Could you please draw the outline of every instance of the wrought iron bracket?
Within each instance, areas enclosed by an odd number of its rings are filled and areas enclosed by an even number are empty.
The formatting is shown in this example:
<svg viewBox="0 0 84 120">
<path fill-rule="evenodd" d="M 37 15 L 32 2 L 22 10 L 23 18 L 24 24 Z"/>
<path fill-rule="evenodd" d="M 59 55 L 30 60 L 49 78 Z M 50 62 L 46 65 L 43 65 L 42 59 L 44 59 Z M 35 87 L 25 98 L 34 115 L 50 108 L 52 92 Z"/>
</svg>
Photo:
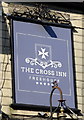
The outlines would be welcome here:
<svg viewBox="0 0 84 120">
<path fill-rule="evenodd" d="M 11 14 L 12 16 L 23 17 L 30 19 L 37 20 L 42 22 L 55 23 L 62 24 L 71 25 L 70 18 L 70 16 L 69 15 L 65 13 L 61 13 L 54 10 L 49 9 L 48 6 L 47 6 L 43 4 L 35 4 L 35 6 L 33 7 L 31 7 L 23 5 L 16 5 L 14 6 Z"/>
</svg>

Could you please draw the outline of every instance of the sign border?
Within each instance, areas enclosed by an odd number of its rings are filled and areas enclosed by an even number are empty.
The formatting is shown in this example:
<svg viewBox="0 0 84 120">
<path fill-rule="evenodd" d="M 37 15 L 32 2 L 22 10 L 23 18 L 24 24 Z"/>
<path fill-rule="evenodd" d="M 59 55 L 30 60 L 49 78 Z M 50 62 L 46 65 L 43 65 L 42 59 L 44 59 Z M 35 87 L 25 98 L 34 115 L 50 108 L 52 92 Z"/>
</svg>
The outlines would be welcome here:
<svg viewBox="0 0 84 120">
<path fill-rule="evenodd" d="M 11 40 L 10 44 L 11 48 L 12 62 L 11 61 L 12 75 L 12 87 L 13 99 L 14 101 L 12 105 L 11 103 L 11 107 L 13 107 L 15 109 L 25 109 L 23 110 L 27 109 L 31 110 L 30 109 L 35 111 L 40 110 L 45 111 L 49 111 L 49 107 L 47 106 L 33 105 L 20 104 L 16 103 L 15 88 L 15 76 L 14 69 L 15 71 L 14 62 L 14 43 L 13 28 L 13 21 L 16 20 L 14 21 L 26 22 L 38 24 L 43 25 L 47 25 L 59 27 L 64 28 L 68 28 L 66 29 L 70 28 L 71 30 L 71 41 L 72 47 L 71 45 L 72 49 L 71 52 L 72 50 L 72 60 L 73 70 L 73 74 L 74 82 L 73 80 L 74 84 L 74 96 L 75 102 L 74 100 L 75 104 L 75 108 L 73 109 L 77 108 L 77 101 L 76 86 L 76 80 L 75 69 L 75 65 L 74 52 L 73 37 L 73 27 L 69 25 L 54 24 L 50 23 L 52 24 L 48 23 L 44 23 L 40 21 L 36 21 L 29 19 L 20 18 L 12 16 L 10 17 L 11 19 L 10 18 L 11 22 L 11 30 L 10 28 L 11 35 L 11 39 L 9 40 Z"/>
</svg>

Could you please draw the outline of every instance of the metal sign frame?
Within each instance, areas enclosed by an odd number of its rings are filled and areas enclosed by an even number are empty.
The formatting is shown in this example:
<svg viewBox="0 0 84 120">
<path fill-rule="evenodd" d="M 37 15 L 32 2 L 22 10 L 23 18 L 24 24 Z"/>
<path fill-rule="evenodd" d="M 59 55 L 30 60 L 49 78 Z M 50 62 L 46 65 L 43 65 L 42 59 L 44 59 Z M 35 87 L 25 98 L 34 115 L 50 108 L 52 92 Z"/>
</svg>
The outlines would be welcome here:
<svg viewBox="0 0 84 120">
<path fill-rule="evenodd" d="M 71 45 L 72 49 L 71 51 L 72 53 L 72 63 L 73 67 L 72 65 L 73 69 L 72 67 L 73 71 L 73 79 L 74 79 L 73 83 L 74 87 L 73 86 L 74 90 L 74 100 L 75 108 L 77 108 L 76 94 L 76 90 L 75 77 L 75 69 L 74 65 L 75 65 L 74 58 L 74 54 L 73 50 L 74 52 L 73 41 L 73 33 L 72 35 L 73 31 L 73 27 L 69 26 L 71 25 L 67 25 L 61 24 L 63 25 L 59 24 L 47 23 L 44 22 L 44 23 L 40 21 L 36 21 L 31 19 L 27 19 L 23 18 L 21 20 L 21 17 L 17 17 L 11 16 L 11 48 L 12 52 L 11 50 L 12 58 L 12 75 L 13 81 L 12 79 L 13 85 L 12 83 L 13 87 L 12 85 L 13 89 L 13 96 L 14 102 L 11 106 L 15 109 L 26 109 L 39 110 L 48 111 L 49 110 L 49 106 L 41 105 L 40 105 L 24 104 L 26 103 L 22 104 L 24 103 L 19 104 L 21 103 L 17 103 L 16 99 L 16 95 L 14 94 L 16 94 L 15 87 L 15 72 L 14 57 L 14 35 L 13 31 L 14 33 L 13 28 L 13 23 L 14 21 L 25 22 L 32 23 L 45 26 L 45 25 L 50 26 L 58 27 L 62 28 L 71 29 L 71 41 L 72 47 Z M 55 107 L 54 105 L 53 109 Z"/>
</svg>

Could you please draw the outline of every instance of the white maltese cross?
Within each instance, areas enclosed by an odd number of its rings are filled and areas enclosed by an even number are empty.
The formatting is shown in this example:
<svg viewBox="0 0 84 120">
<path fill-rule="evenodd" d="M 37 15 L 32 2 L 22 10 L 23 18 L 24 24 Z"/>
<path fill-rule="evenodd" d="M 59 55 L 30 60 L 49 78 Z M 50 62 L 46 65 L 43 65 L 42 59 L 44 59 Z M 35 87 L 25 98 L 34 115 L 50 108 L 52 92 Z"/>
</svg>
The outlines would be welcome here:
<svg viewBox="0 0 84 120">
<path fill-rule="evenodd" d="M 47 51 L 46 53 L 46 48 L 41 48 L 41 51 L 38 51 L 38 55 L 43 57 L 41 58 L 43 59 L 47 59 L 45 58 L 49 56 L 48 53 Z"/>
</svg>

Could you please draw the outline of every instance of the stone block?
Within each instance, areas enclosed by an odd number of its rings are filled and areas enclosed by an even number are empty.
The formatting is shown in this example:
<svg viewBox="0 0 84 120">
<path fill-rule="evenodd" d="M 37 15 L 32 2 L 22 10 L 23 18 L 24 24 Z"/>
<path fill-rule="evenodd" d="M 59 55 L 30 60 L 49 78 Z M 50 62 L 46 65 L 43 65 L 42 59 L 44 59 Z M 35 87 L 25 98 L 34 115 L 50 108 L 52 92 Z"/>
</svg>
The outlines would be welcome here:
<svg viewBox="0 0 84 120">
<path fill-rule="evenodd" d="M 82 89 L 81 88 L 77 88 L 77 98 L 80 97 L 82 97 Z"/>
<path fill-rule="evenodd" d="M 76 57 L 75 58 L 75 64 L 78 65 L 83 65 L 82 58 Z"/>
<path fill-rule="evenodd" d="M 76 80 L 82 81 L 83 80 L 82 73 L 76 73 Z"/>
<path fill-rule="evenodd" d="M 74 53 L 75 57 L 82 57 L 83 55 L 82 51 L 83 52 L 84 51 L 75 49 Z"/>
<path fill-rule="evenodd" d="M 10 106 L 8 105 L 12 104 L 12 99 L 9 97 L 2 97 L 2 106 Z"/>
<path fill-rule="evenodd" d="M 83 41 L 84 36 L 80 35 L 74 33 L 73 35 L 73 39 L 75 42 L 79 42 L 82 43 Z"/>
<path fill-rule="evenodd" d="M 74 42 L 74 46 L 75 50 L 82 50 L 82 43 L 78 42 Z"/>
<path fill-rule="evenodd" d="M 82 69 L 83 67 L 79 65 L 77 65 L 75 66 L 76 72 L 82 73 L 84 71 Z"/>
</svg>

